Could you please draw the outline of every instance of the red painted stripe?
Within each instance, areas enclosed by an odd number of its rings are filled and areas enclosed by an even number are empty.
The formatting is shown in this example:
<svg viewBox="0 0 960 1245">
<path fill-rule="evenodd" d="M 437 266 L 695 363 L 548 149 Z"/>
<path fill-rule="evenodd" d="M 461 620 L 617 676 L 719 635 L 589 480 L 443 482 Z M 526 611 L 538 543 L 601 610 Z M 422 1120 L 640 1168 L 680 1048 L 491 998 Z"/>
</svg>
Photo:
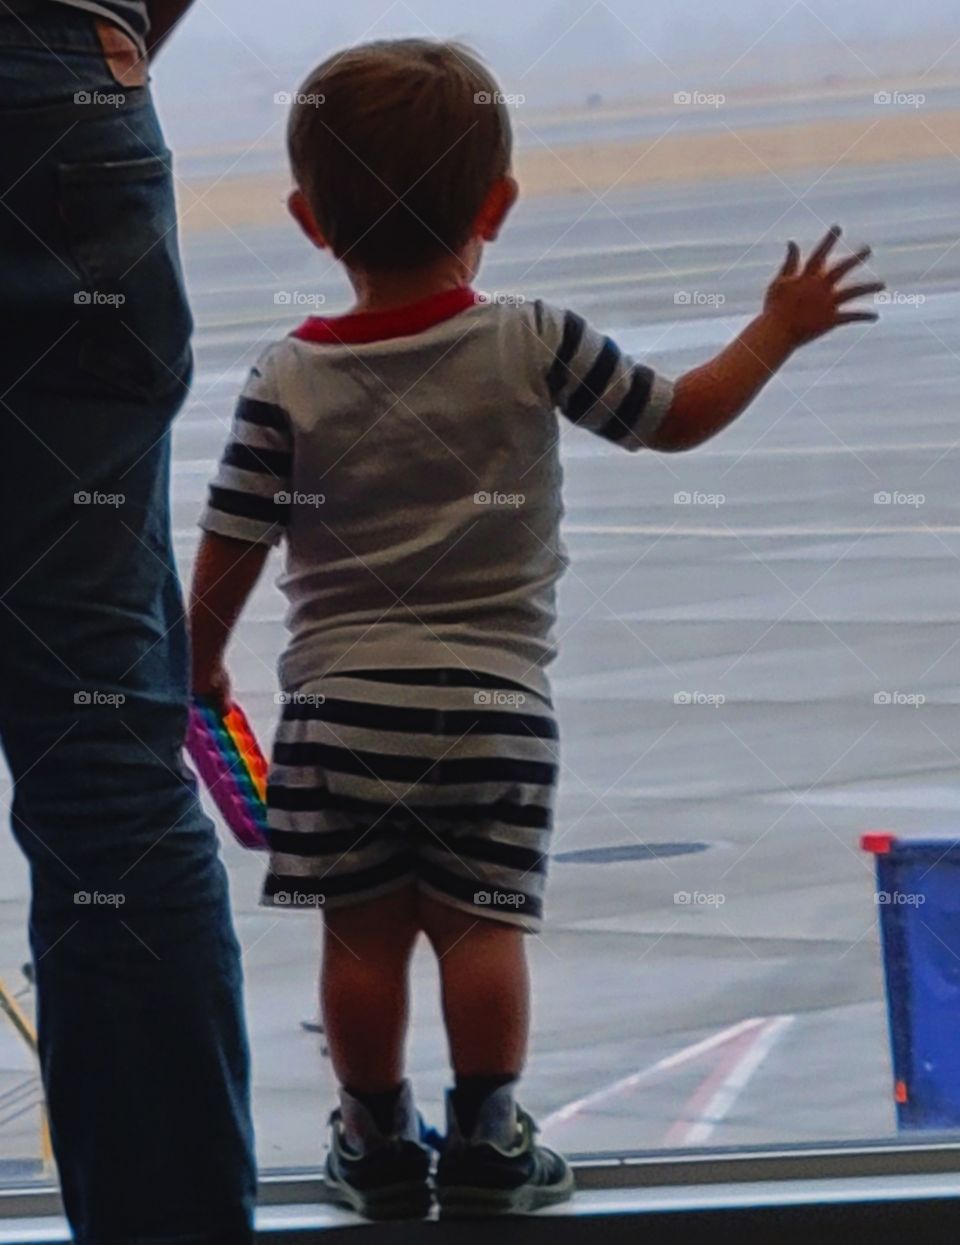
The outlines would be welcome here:
<svg viewBox="0 0 960 1245">
<path fill-rule="evenodd" d="M 747 1052 L 765 1031 L 766 1026 L 762 1025 L 737 1036 L 720 1049 L 711 1068 L 684 1104 L 677 1118 L 666 1133 L 662 1144 L 671 1149 L 685 1144 L 687 1131 L 697 1122 L 716 1091 Z"/>
</svg>

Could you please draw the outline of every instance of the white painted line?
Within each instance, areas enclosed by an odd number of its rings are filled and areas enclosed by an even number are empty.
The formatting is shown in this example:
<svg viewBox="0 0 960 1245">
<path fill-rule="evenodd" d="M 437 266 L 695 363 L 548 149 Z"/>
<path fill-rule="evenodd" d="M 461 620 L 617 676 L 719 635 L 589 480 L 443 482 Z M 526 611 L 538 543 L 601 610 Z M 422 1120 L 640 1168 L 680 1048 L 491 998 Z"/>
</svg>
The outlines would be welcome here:
<svg viewBox="0 0 960 1245">
<path fill-rule="evenodd" d="M 762 1018 L 750 1018 L 726 1028 L 707 1038 L 687 1046 L 647 1067 L 607 1085 L 596 1091 L 574 1100 L 540 1120 L 542 1130 L 554 1127 L 587 1110 L 641 1085 L 647 1081 L 688 1063 L 750 1032 L 764 1027 L 767 1022 Z"/>
<path fill-rule="evenodd" d="M 872 526 L 858 527 L 816 527 L 792 526 L 770 527 L 683 527 L 659 524 L 604 525 L 598 524 L 564 523 L 562 529 L 564 535 L 641 536 L 656 536 L 680 538 L 758 539 L 803 538 L 844 538 L 868 535 L 941 534 L 960 535 L 960 525 L 937 524 Z M 174 537 L 179 540 L 193 539 L 199 542 L 199 529 L 195 526 L 174 528 Z"/>
<path fill-rule="evenodd" d="M 744 1089 L 794 1019 L 792 1015 L 773 1017 L 753 1033 L 714 1092 L 709 1097 L 699 1118 L 687 1124 L 677 1123 L 668 1134 L 668 1144 L 679 1146 L 701 1145 L 707 1142 L 717 1127 L 728 1114 Z M 715 1078 L 712 1073 L 706 1080 L 711 1089 Z"/>
<path fill-rule="evenodd" d="M 901 456 L 907 454 L 934 453 L 943 454 L 958 448 L 956 439 L 926 442 L 841 443 L 835 442 L 818 444 L 753 446 L 749 451 L 749 460 L 754 461 L 760 458 L 787 458 L 817 456 L 844 456 L 891 454 Z M 222 418 L 218 418 L 203 404 L 204 388 L 202 384 L 197 386 L 191 399 L 195 403 L 190 415 L 190 428 L 223 429 L 232 418 L 232 408 L 224 410 Z M 698 449 L 697 458 L 701 463 L 705 460 L 746 459 L 743 447 L 725 448 L 722 443 L 710 443 Z M 196 459 L 179 458 L 174 461 L 178 469 L 212 471 L 216 468 L 217 455 L 206 458 Z M 610 450 L 601 443 L 595 444 L 582 440 L 565 446 L 565 450 L 585 450 L 589 445 L 591 453 L 575 455 L 595 459 L 609 458 Z M 240 386 L 249 372 L 245 370 L 236 377 L 228 377 L 221 383 Z M 211 376 L 208 388 L 223 378 Z"/>
<path fill-rule="evenodd" d="M 687 1132 L 692 1122 L 700 1119 L 717 1090 L 766 1026 L 760 1026 L 728 1043 L 715 1054 L 703 1080 L 699 1083 L 680 1109 L 676 1118 L 665 1134 L 662 1143 L 664 1147 L 671 1148 L 684 1145 L 687 1141 Z"/>
<path fill-rule="evenodd" d="M 940 452 L 957 449 L 957 440 L 952 438 L 946 441 L 845 443 L 835 442 L 808 444 L 750 446 L 749 453 L 751 459 L 762 457 L 827 456 L 866 454 L 894 454 Z M 712 458 L 733 458 L 739 460 L 745 458 L 745 452 L 742 446 L 727 448 L 721 443 L 717 444 L 709 443 L 698 450 L 697 459 Z"/>
<path fill-rule="evenodd" d="M 873 535 L 890 535 L 943 533 L 960 534 L 960 524 L 900 524 L 853 526 L 813 526 L 787 525 L 772 527 L 734 527 L 727 525 L 712 527 L 683 527 L 673 524 L 644 524 L 608 525 L 565 523 L 562 530 L 566 533 L 617 536 L 653 535 L 662 536 L 733 539 L 743 538 L 818 537 L 828 538 Z"/>
</svg>

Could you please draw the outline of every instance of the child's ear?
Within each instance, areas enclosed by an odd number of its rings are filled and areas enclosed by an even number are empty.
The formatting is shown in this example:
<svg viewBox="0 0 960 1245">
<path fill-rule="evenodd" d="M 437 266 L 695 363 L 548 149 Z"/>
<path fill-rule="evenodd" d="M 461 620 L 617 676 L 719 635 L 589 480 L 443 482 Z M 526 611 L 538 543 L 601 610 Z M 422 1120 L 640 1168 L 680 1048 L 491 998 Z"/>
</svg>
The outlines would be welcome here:
<svg viewBox="0 0 960 1245">
<path fill-rule="evenodd" d="M 490 189 L 478 215 L 476 227 L 477 236 L 485 242 L 495 241 L 507 216 L 517 200 L 519 189 L 517 182 L 511 175 L 497 180 Z"/>
<path fill-rule="evenodd" d="M 300 189 L 296 187 L 288 197 L 287 204 L 288 210 L 303 232 L 314 245 L 320 249 L 328 249 L 329 245 L 322 232 L 316 220 L 312 209 L 306 197 Z"/>
</svg>

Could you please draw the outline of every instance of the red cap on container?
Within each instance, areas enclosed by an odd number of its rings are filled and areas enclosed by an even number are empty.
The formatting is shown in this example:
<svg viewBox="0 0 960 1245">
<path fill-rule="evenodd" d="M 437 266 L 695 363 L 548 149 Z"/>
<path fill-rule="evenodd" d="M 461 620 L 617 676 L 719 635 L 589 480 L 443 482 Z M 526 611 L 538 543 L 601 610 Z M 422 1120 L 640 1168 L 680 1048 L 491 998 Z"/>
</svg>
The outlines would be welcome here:
<svg viewBox="0 0 960 1245">
<path fill-rule="evenodd" d="M 897 837 L 894 833 L 887 831 L 873 831 L 862 834 L 860 843 L 861 849 L 872 854 L 885 854 L 889 852 Z"/>
</svg>

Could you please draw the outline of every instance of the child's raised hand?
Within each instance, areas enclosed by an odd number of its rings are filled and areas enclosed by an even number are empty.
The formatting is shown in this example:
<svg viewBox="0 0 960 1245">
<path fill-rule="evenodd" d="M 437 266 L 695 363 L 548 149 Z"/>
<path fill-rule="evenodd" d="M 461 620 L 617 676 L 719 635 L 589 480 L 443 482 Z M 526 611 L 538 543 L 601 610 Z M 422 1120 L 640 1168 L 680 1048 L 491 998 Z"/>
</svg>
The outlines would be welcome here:
<svg viewBox="0 0 960 1245">
<path fill-rule="evenodd" d="M 827 261 L 842 231 L 839 226 L 833 226 L 811 254 L 805 265 L 801 266 L 801 251 L 795 242 L 789 242 L 785 263 L 767 291 L 764 310 L 786 333 L 793 346 L 803 345 L 844 324 L 877 321 L 877 312 L 843 309 L 853 300 L 882 291 L 885 287 L 881 281 L 849 286 L 841 284 L 846 275 L 864 263 L 871 253 L 869 246 L 830 267 Z"/>
</svg>

